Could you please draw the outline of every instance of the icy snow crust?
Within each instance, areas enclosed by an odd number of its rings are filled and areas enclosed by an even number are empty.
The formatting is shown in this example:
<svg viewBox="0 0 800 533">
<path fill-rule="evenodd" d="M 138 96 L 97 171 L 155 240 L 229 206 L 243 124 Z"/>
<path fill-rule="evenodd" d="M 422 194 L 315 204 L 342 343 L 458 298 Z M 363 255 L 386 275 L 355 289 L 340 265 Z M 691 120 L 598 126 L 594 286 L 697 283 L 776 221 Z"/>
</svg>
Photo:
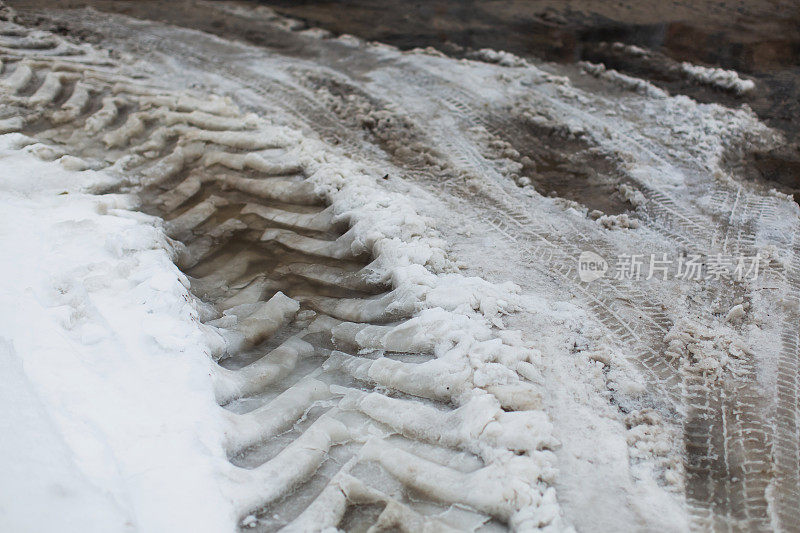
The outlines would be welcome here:
<svg viewBox="0 0 800 533">
<path fill-rule="evenodd" d="M 733 111 L 669 95 L 647 83 L 588 63 L 582 67 L 601 88 L 592 93 L 549 66 L 536 66 L 505 52 L 479 51 L 475 61 L 455 61 L 427 49 L 405 53 L 386 46 L 308 30 L 263 8 L 232 12 L 261 18 L 306 55 L 292 58 L 195 32 L 82 11 L 63 15 L 71 23 L 103 25 L 115 47 L 155 51 L 123 70 L 130 76 L 147 72 L 176 87 L 203 82 L 206 93 L 174 92 L 107 75 L 115 85 L 76 135 L 62 147 L 28 145 L 44 159 L 73 148 L 90 155 L 59 159 L 67 168 L 109 168 L 136 187 L 169 183 L 157 201 L 171 215 L 163 230 L 186 245 L 175 244 L 175 259 L 185 270 L 201 263 L 220 244 L 248 224 L 232 217 L 197 239 L 198 229 L 230 208 L 230 200 L 215 193 L 184 210 L 185 202 L 210 184 L 258 198 L 304 206 L 322 197 L 327 208 L 314 213 L 250 204 L 240 212 L 282 222 L 282 228 L 267 228 L 259 238 L 338 261 L 364 253 L 372 258 L 361 279 L 336 280 L 351 287 L 386 283 L 392 290 L 375 298 L 291 298 L 279 292 L 267 301 L 247 301 L 248 288 L 222 302 L 193 303 L 213 383 L 210 395 L 221 404 L 246 397 L 311 349 L 293 336 L 268 356 L 236 371 L 210 364 L 249 349 L 296 317 L 322 317 L 307 327 L 355 351 L 330 350 L 323 367 L 375 388 L 327 384 L 310 375 L 266 405 L 243 415 L 218 409 L 225 431 L 217 443 L 230 454 L 298 422 L 304 429 L 279 453 L 251 471 L 225 464 L 208 476 L 232 502 L 225 509 L 245 527 L 262 527 L 264 517 L 254 511 L 265 502 L 294 497 L 291 489 L 341 446 L 358 450 L 287 527 L 308 532 L 338 525 L 349 506 L 384 504 L 378 523 L 411 531 L 473 530 L 484 524 L 515 529 L 648 530 L 681 531 L 721 523 L 747 529 L 792 523 L 798 446 L 792 414 L 796 352 L 787 339 L 796 338 L 796 207 L 790 200 L 743 185 L 728 165 L 753 145 L 768 147 L 781 141 L 745 109 Z M 575 258 L 587 248 L 608 258 L 641 251 L 764 254 L 772 266 L 761 279 L 729 287 L 714 283 L 577 281 Z M 618 179 L 611 185 L 629 210 L 618 216 L 534 188 L 537 174 L 546 172 L 551 151 L 567 162 L 612 161 Z M 19 95 L 43 64 L 12 61 L 3 80 L 9 100 L 27 109 L 46 105 L 59 76 L 45 77 L 34 95 Z M 363 473 L 363 464 L 379 465 L 394 481 L 430 499 L 413 507 L 390 497 L 385 479 Z M 85 110 L 79 83 L 53 120 L 71 120 Z M 191 279 L 192 291 L 212 294 L 223 276 Z M 332 241 L 309 236 L 338 223 L 350 228 Z M 225 170 L 226 175 L 181 174 L 188 165 Z M 397 352 L 435 356 L 412 365 L 391 356 Z M 2 119 L 6 131 L 20 130 L 28 114 Z M 206 96 L 208 92 L 232 94 L 251 114 L 243 115 L 229 99 Z M 422 512 L 428 501 L 445 502 L 447 511 Z M 336 406 L 314 420 L 310 405 Z M 768 418 L 772 404 L 782 406 L 777 418 Z M 319 315 L 299 309 L 312 301 Z M 413 445 L 392 440 L 397 434 L 413 440 Z M 139 110 L 125 115 L 131 100 Z"/>
</svg>

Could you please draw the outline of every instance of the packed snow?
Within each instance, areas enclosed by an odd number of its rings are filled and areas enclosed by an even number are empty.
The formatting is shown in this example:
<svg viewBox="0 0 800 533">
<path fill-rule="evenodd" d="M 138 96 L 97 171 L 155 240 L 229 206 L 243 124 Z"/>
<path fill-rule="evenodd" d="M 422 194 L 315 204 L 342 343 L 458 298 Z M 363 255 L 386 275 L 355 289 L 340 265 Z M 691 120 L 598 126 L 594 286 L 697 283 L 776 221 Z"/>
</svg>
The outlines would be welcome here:
<svg viewBox="0 0 800 533">
<path fill-rule="evenodd" d="M 161 531 L 230 531 L 235 519 L 230 501 L 221 494 L 216 477 L 227 462 L 222 446 L 222 421 L 209 378 L 211 361 L 186 279 L 172 262 L 174 250 L 156 219 L 136 212 L 136 198 L 122 194 L 98 194 L 117 180 L 106 172 L 67 170 L 74 162 L 67 156 L 47 162 L 34 155 L 46 148 L 14 133 L 0 137 L 0 219 L 2 302 L 0 313 L 0 390 L 2 405 L 0 450 L 3 474 L 0 478 L 0 531 Z"/>
</svg>

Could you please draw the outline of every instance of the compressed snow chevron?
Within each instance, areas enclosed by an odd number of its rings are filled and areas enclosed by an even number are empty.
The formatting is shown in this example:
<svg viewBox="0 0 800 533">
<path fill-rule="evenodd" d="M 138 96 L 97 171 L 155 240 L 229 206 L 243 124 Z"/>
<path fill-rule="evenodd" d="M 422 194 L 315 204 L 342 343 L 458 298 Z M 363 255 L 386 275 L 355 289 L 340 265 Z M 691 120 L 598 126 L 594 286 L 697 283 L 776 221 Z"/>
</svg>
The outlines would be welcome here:
<svg viewBox="0 0 800 533">
<path fill-rule="evenodd" d="M 412 312 L 416 317 L 393 330 L 387 328 L 343 323 L 333 333 L 352 337 L 360 349 L 377 350 L 394 349 L 397 342 L 428 348 L 437 358 L 416 366 L 384 358 L 374 360 L 334 353 L 327 366 L 341 365 L 360 378 L 408 392 L 438 398 L 466 408 L 482 398 L 490 398 L 494 409 L 484 421 L 482 457 L 487 461 L 486 474 L 469 478 L 475 494 L 489 490 L 504 475 L 515 487 L 513 497 L 473 502 L 480 509 L 500 515 L 519 528 L 561 526 L 559 509 L 550 483 L 554 478 L 554 455 L 547 450 L 557 446 L 541 406 L 541 391 L 526 379 L 537 375 L 538 352 L 521 344 L 520 336 L 501 331 L 502 317 L 518 308 L 518 288 L 512 284 L 496 285 L 457 274 L 442 240 L 433 229 L 431 221 L 419 215 L 408 198 L 385 190 L 378 177 L 368 174 L 356 163 L 333 152 L 328 146 L 288 128 L 272 126 L 251 117 L 248 132 L 204 132 L 189 127 L 179 130 L 187 139 L 211 141 L 237 149 L 263 150 L 290 145 L 291 164 L 278 167 L 267 163 L 267 157 L 254 152 L 244 157 L 223 152 L 207 156 L 231 168 L 266 168 L 303 173 L 305 182 L 270 179 L 270 189 L 263 188 L 266 181 L 222 176 L 218 179 L 228 186 L 269 197 L 284 190 L 295 201 L 322 197 L 331 204 L 332 221 L 347 221 L 352 228 L 333 243 L 305 237 L 286 230 L 267 230 L 262 239 L 277 240 L 285 245 L 332 257 L 370 253 L 376 258 L 367 268 L 371 282 L 390 282 L 394 290 L 371 301 L 315 299 L 316 306 L 324 310 L 327 305 L 336 305 L 336 315 L 357 322 Z M 233 307 L 221 318 L 202 325 L 212 357 L 252 344 L 263 337 L 262 324 L 249 325 L 249 317 L 273 307 L 278 314 L 297 312 L 296 304 L 290 301 L 278 309 L 274 303 Z M 251 493 L 253 481 L 231 466 L 228 475 L 233 483 L 225 490 L 235 498 L 240 511 L 266 498 L 267 488 Z M 169 231 L 178 237 L 212 214 L 213 197 L 168 224 Z M 258 470 L 269 480 L 273 469 L 283 469 L 295 458 L 309 468 L 319 459 L 294 446 Z M 335 439 L 326 429 L 314 432 L 324 450 L 338 440 L 360 440 L 359 434 L 337 431 Z M 215 372 L 222 399 L 235 397 L 240 389 L 225 372 Z M 391 462 L 401 480 L 412 465 L 395 458 Z M 445 495 L 459 490 L 445 481 L 436 490 Z M 253 438 L 231 436 L 231 443 L 237 447 Z M 466 450 L 475 448 L 468 437 L 457 443 Z M 402 424 L 394 418 L 403 414 L 389 413 L 385 424 Z M 287 420 L 296 411 L 286 403 Z M 369 329 L 373 334 L 352 331 L 360 328 Z M 524 476 L 514 474 L 523 465 Z M 150 149 L 159 148 L 152 139 Z M 355 410 L 357 404 L 344 402 Z M 504 409 L 521 411 L 507 414 Z"/>
<path fill-rule="evenodd" d="M 536 375 L 537 352 L 521 344 L 519 335 L 500 335 L 493 327 L 502 326 L 502 316 L 517 309 L 517 287 L 510 283 L 499 286 L 455 273 L 444 243 L 432 228 L 431 222 L 418 214 L 408 198 L 381 187 L 379 177 L 369 175 L 354 162 L 338 156 L 314 139 L 302 139 L 294 153 L 315 190 L 330 201 L 337 219 L 349 221 L 352 253 L 371 252 L 376 259 L 369 265 L 375 280 L 391 280 L 393 305 L 418 311 L 417 317 L 397 327 L 402 333 L 371 325 L 353 334 L 359 327 L 345 324 L 336 328 L 346 336 L 348 327 L 361 349 L 397 349 L 396 342 L 404 344 L 403 349 L 432 347 L 437 359 L 428 363 L 406 366 L 390 359 L 360 360 L 346 356 L 332 356 L 331 364 L 356 365 L 353 371 L 368 381 L 374 379 L 407 392 L 446 399 L 466 408 L 490 391 L 496 408 L 485 430 L 493 434 L 491 450 L 481 454 L 493 472 L 489 479 L 479 476 L 469 482 L 476 492 L 491 491 L 494 476 L 519 485 L 504 514 L 516 529 L 562 527 L 555 491 L 547 484 L 554 479 L 554 454 L 540 450 L 557 446 L 541 406 L 539 387 L 519 376 Z M 389 425 L 402 424 L 403 410 L 384 410 L 381 420 Z M 386 467 L 402 479 L 406 468 L 414 468 L 397 456 Z M 478 509 L 498 511 L 494 503 L 474 500 Z M 414 431 L 436 431 L 437 422 L 424 423 Z M 436 490 L 459 490 L 444 479 Z M 506 416 L 500 406 L 523 411 Z M 459 442 L 468 450 L 475 444 L 468 438 Z M 362 404 L 353 399 L 344 404 L 356 408 Z M 516 456 L 515 450 L 527 449 L 526 456 Z M 438 374 L 439 384 L 425 382 Z M 520 467 L 527 474 L 519 478 L 515 473 Z M 452 383 L 445 392 L 444 383 Z"/>
</svg>

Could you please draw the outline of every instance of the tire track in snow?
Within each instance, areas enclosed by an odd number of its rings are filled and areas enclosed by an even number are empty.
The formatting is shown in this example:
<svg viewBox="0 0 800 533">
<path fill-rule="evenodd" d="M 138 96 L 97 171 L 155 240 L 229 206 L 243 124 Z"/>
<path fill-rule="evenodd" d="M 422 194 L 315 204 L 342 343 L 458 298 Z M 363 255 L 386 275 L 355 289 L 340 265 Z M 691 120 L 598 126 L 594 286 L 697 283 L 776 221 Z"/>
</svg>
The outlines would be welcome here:
<svg viewBox="0 0 800 533">
<path fill-rule="evenodd" d="M 165 216 L 167 233 L 184 244 L 176 261 L 192 278 L 192 291 L 205 302 L 200 315 L 215 341 L 210 355 L 221 364 L 214 376 L 216 394 L 230 428 L 226 444 L 232 462 L 230 490 L 242 515 L 242 526 L 259 530 L 316 531 L 342 524 L 371 524 L 376 528 L 409 531 L 469 530 L 489 522 L 523 527 L 527 520 L 541 522 L 534 509 L 553 500 L 539 465 L 547 463 L 547 436 L 537 434 L 541 416 L 537 389 L 522 379 L 471 390 L 470 368 L 455 374 L 445 359 L 432 355 L 440 336 L 448 332 L 448 321 L 426 322 L 415 314 L 415 304 L 377 274 L 378 257 L 355 245 L 356 229 L 336 216 L 330 203 L 309 179 L 315 168 L 297 153 L 304 138 L 241 113 L 226 100 L 178 94 L 108 72 L 93 71 L 93 53 L 70 54 L 71 64 L 65 65 L 58 54 L 38 55 L 34 51 L 58 49 L 57 38 L 36 34 L 23 45 L 35 62 L 5 56 L 4 98 L 18 106 L 22 120 L 6 123 L 6 131 L 18 130 L 33 137 L 27 142 L 41 158 L 56 158 L 73 171 L 108 165 L 142 180 L 131 180 L 146 205 Z M 424 328 L 438 327 L 433 337 Z"/>
<path fill-rule="evenodd" d="M 710 384 L 701 376 L 685 376 L 682 387 L 673 379 L 667 387 L 683 390 L 685 404 L 688 410 L 685 431 L 687 459 L 687 497 L 697 527 L 724 530 L 743 526 L 753 530 L 769 529 L 767 490 L 771 480 L 769 463 L 764 459 L 764 450 L 770 449 L 771 433 L 762 420 L 764 398 L 759 388 L 754 361 L 745 362 L 746 371 L 732 378 L 733 383 Z M 654 226 L 687 248 L 709 256 L 708 247 L 730 254 L 755 255 L 755 228 L 747 222 L 752 218 L 770 220 L 768 201 L 742 190 L 741 185 L 735 191 L 735 200 L 723 207 L 723 212 L 728 211 L 716 233 L 708 229 L 716 226 L 713 221 L 680 207 L 668 196 L 642 183 L 635 183 L 648 202 L 645 208 L 654 218 Z M 495 115 L 480 109 L 480 105 L 468 103 L 465 92 L 451 89 L 458 93 L 444 98 L 461 114 L 467 117 L 469 125 L 480 125 L 499 139 L 506 136 L 513 146 L 525 134 L 508 121 L 489 124 L 482 117 Z M 635 340 L 634 346 L 641 346 L 637 339 L 618 331 L 607 319 L 608 308 L 600 303 L 601 310 L 595 313 L 604 324 L 626 341 Z M 429 76 L 424 76 L 425 85 L 432 94 L 439 94 L 449 83 L 443 80 L 438 84 Z M 652 365 L 662 365 L 666 354 L 659 349 L 644 361 L 644 366 L 650 370 Z M 726 308 L 733 308 L 735 296 L 743 294 L 739 287 L 724 295 Z M 797 396 L 784 394 L 783 404 L 796 405 Z M 518 235 L 525 230 L 511 231 L 505 226 L 500 228 L 503 235 Z M 647 332 L 651 338 L 663 338 L 665 330 Z M 682 354 L 673 354 L 668 360 L 679 362 Z M 731 189 L 718 185 L 720 193 L 732 193 Z M 644 295 L 638 295 L 634 301 L 645 301 Z M 565 277 L 575 281 L 574 272 Z M 663 325 L 670 328 L 671 323 L 665 319 Z M 486 173 L 486 168 L 478 168 L 478 172 Z M 791 449 L 786 457 L 795 457 Z M 788 420 L 787 428 L 796 427 Z M 787 461 L 790 471 L 795 466 Z"/>
</svg>

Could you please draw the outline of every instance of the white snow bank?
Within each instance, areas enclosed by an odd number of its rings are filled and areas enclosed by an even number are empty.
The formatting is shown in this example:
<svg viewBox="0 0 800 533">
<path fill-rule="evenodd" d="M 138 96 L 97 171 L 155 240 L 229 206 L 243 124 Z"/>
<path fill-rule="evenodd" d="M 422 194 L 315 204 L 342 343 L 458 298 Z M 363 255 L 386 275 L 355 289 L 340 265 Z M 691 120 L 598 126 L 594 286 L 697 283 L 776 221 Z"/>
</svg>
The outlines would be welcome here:
<svg viewBox="0 0 800 533">
<path fill-rule="evenodd" d="M 476 51 L 469 55 L 471 58 L 497 64 L 508 67 L 521 67 L 528 66 L 527 61 L 509 52 L 500 50 L 500 51 L 488 48 L 484 48 Z"/>
<path fill-rule="evenodd" d="M 649 82 L 643 79 L 626 75 L 619 72 L 613 69 L 609 69 L 604 65 L 583 61 L 578 64 L 584 72 L 596 78 L 608 81 L 624 89 L 632 91 L 642 95 L 660 99 L 665 99 L 669 97 L 668 93 Z"/>
<path fill-rule="evenodd" d="M 121 195 L 94 195 L 89 192 L 114 181 L 107 173 L 69 171 L 58 161 L 44 162 L 34 156 L 38 146 L 17 149 L 32 142 L 17 134 L 0 136 L 0 241 L 3 251 L 0 261 L 0 302 L 0 411 L 0 531 L 45 531 L 88 532 L 142 531 L 155 532 L 230 530 L 235 522 L 231 506 L 217 489 L 217 474 L 227 463 L 221 444 L 222 427 L 209 376 L 211 363 L 184 278 L 170 260 L 170 247 L 155 219 L 129 211 L 133 198 Z"/>
<path fill-rule="evenodd" d="M 755 83 L 751 80 L 741 79 L 736 71 L 707 67 L 692 64 L 684 61 L 681 65 L 681 71 L 689 78 L 705 85 L 709 85 L 741 95 L 751 92 L 755 87 Z"/>
</svg>

